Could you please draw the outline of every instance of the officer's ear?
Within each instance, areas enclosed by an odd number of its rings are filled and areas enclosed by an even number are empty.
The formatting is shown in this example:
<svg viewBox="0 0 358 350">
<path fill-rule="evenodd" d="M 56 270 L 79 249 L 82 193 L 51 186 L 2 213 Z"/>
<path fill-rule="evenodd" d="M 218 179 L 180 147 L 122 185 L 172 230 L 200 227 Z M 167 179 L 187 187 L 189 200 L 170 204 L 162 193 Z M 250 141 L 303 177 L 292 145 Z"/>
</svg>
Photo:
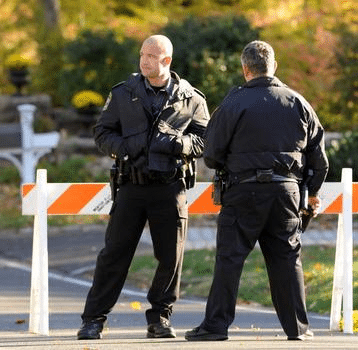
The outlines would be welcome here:
<svg viewBox="0 0 358 350">
<path fill-rule="evenodd" d="M 165 58 L 164 56 L 163 63 L 166 65 L 170 65 L 172 61 L 172 58 L 170 56 L 166 56 Z"/>
<path fill-rule="evenodd" d="M 243 72 L 245 80 L 248 81 L 252 79 L 252 75 L 247 66 L 246 65 L 242 65 Z"/>
</svg>

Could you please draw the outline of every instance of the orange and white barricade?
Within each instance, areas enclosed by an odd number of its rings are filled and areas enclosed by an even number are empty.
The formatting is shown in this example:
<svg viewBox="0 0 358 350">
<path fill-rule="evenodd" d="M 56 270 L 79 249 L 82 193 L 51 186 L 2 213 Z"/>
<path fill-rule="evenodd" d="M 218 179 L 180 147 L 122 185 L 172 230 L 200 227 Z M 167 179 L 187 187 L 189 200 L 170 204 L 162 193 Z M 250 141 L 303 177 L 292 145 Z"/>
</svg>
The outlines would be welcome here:
<svg viewBox="0 0 358 350">
<path fill-rule="evenodd" d="M 48 286 L 47 218 L 48 215 L 89 215 L 108 214 L 112 204 L 110 187 L 109 183 L 47 183 L 47 171 L 41 168 L 37 173 L 36 184 L 23 184 L 22 189 L 22 215 L 35 215 L 34 223 L 31 286 L 29 331 L 38 334 L 49 335 Z M 324 183 L 321 190 L 320 195 L 322 201 L 321 214 L 339 214 L 337 234 L 336 251 L 332 299 L 330 330 L 338 330 L 343 299 L 344 333 L 353 333 L 353 322 L 352 318 L 353 306 L 352 284 L 353 250 L 352 213 L 358 213 L 358 183 L 352 183 L 352 169 L 343 169 L 341 182 Z M 190 214 L 217 214 L 221 206 L 214 205 L 211 198 L 212 184 L 208 182 L 198 182 L 194 188 L 189 190 L 187 196 Z"/>
</svg>

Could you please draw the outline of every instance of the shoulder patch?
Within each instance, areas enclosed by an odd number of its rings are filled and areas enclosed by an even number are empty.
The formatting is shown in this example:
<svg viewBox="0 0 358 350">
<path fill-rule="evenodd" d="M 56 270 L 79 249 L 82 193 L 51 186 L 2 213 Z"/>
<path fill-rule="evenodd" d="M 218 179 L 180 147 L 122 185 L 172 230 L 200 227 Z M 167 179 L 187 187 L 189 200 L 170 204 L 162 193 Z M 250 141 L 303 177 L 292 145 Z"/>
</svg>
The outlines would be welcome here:
<svg viewBox="0 0 358 350">
<path fill-rule="evenodd" d="M 107 110 L 109 104 L 112 98 L 112 92 L 110 92 L 108 96 L 104 106 L 102 110 L 103 111 Z"/>
</svg>

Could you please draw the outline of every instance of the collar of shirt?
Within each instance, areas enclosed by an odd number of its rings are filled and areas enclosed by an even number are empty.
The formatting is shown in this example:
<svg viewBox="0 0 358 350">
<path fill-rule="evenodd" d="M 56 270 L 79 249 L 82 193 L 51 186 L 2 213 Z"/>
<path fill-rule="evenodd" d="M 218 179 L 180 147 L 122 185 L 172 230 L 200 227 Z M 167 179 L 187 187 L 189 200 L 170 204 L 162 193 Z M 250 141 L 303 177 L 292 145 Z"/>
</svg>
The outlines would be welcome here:
<svg viewBox="0 0 358 350">
<path fill-rule="evenodd" d="M 153 87 L 152 87 L 147 79 L 144 79 L 144 82 L 146 90 L 149 91 L 153 92 L 156 96 L 158 92 L 166 92 L 168 96 L 171 96 L 173 92 L 174 84 L 174 80 L 170 77 L 168 80 L 167 84 L 159 89 L 159 91 L 155 91 Z"/>
<path fill-rule="evenodd" d="M 174 86 L 174 81 L 171 77 L 165 86 L 156 91 L 155 87 L 153 88 L 145 78 L 144 81 L 144 85 L 147 93 L 146 102 L 152 114 L 152 117 L 156 118 L 161 112 L 167 101 L 170 100 L 173 94 Z"/>
<path fill-rule="evenodd" d="M 274 77 L 268 76 L 262 76 L 253 79 L 247 82 L 242 86 L 248 88 L 257 87 L 261 87 L 278 86 L 276 87 L 284 86 L 284 85 L 277 77 L 273 76 Z"/>
</svg>

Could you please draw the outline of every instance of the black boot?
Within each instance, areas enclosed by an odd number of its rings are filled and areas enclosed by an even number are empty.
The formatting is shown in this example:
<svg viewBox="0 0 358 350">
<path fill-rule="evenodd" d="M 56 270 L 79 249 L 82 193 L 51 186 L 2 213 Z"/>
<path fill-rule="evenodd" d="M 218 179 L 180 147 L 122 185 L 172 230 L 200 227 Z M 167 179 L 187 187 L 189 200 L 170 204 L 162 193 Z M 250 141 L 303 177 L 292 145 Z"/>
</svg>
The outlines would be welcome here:
<svg viewBox="0 0 358 350">
<path fill-rule="evenodd" d="M 147 338 L 175 338 L 176 336 L 175 332 L 169 320 L 161 316 L 159 322 L 149 324 L 147 330 Z"/>
<path fill-rule="evenodd" d="M 93 319 L 94 320 L 89 320 L 83 321 L 83 322 L 80 329 L 77 334 L 77 338 L 78 340 L 91 339 L 101 339 L 101 333 L 103 329 L 104 320 L 103 322 L 103 320 Z"/>
</svg>

